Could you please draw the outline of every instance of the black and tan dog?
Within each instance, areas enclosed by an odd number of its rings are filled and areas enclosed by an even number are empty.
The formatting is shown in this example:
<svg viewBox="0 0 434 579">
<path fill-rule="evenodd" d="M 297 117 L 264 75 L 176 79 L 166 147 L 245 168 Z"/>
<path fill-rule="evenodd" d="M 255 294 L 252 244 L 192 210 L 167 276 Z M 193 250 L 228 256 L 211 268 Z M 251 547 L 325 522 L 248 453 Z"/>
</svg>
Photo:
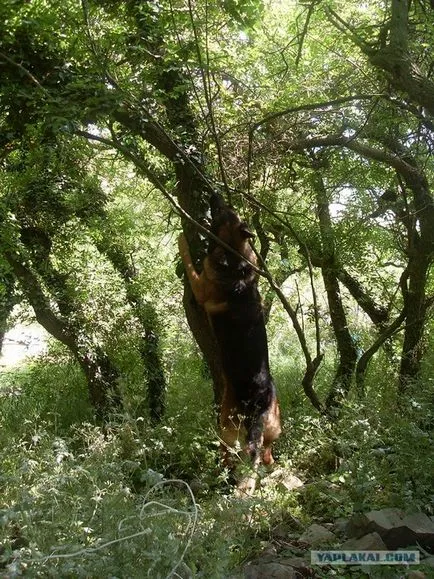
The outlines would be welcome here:
<svg viewBox="0 0 434 579">
<path fill-rule="evenodd" d="M 220 415 L 221 438 L 226 449 L 234 447 L 239 440 L 243 449 L 250 458 L 255 470 L 260 463 L 273 464 L 271 444 L 280 434 L 280 412 L 275 390 L 269 367 L 267 338 L 261 301 L 257 285 L 257 274 L 249 263 L 257 264 L 256 256 L 248 240 L 253 237 L 246 224 L 219 196 L 213 195 L 211 199 L 212 233 L 246 259 L 227 250 L 211 239 L 208 254 L 203 263 L 202 273 L 198 274 L 192 262 L 187 242 L 182 234 L 179 239 L 179 249 L 193 293 L 197 301 L 206 311 L 219 348 L 224 377 L 224 389 Z M 249 493 L 255 486 L 252 478 L 244 490 Z"/>
</svg>

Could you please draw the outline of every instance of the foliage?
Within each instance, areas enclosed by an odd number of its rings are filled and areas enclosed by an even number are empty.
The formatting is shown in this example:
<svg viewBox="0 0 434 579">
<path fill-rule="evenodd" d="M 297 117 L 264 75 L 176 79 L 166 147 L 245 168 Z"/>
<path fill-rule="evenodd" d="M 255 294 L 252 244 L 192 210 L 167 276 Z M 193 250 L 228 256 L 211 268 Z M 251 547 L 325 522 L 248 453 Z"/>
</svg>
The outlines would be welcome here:
<svg viewBox="0 0 434 579">
<path fill-rule="evenodd" d="M 203 406 L 193 424 L 185 404 L 191 405 L 198 392 L 199 384 L 187 392 L 178 390 L 182 382 L 171 385 L 174 399 L 170 407 L 173 414 L 164 425 L 154 428 L 142 420 L 115 419 L 103 429 L 86 422 L 86 413 L 74 416 L 74 423 L 69 425 L 70 411 L 64 404 L 65 394 L 53 397 L 44 383 L 48 372 L 45 361 L 30 368 L 20 381 L 20 388 L 14 388 L 4 374 L 2 386 L 2 490 L 3 504 L 1 529 L 4 561 L 9 563 L 14 549 L 14 562 L 7 566 L 12 577 L 23 571 L 27 576 L 106 574 L 108 568 L 113 575 L 137 577 L 148 574 L 165 577 L 181 558 L 186 547 L 185 562 L 194 572 L 209 577 L 223 576 L 252 549 L 269 526 L 262 518 L 260 503 L 245 504 L 227 496 L 228 488 L 222 476 L 215 478 L 211 471 L 217 472 L 217 446 L 210 442 L 217 437 L 210 427 L 210 404 Z M 68 400 L 81 395 L 82 380 L 64 371 L 63 382 L 69 391 Z M 240 529 L 234 534 L 234 520 L 251 515 L 250 533 Z M 13 419 L 17 412 L 24 412 L 29 418 L 19 425 Z M 198 498 L 194 499 L 183 480 L 188 481 Z M 209 395 L 209 385 L 201 383 L 204 396 Z M 221 494 L 216 502 L 214 493 L 217 488 Z M 222 538 L 215 542 L 216 534 Z"/>
<path fill-rule="evenodd" d="M 186 350 L 179 350 L 169 386 L 168 416 L 160 426 L 152 428 L 147 420 L 115 416 L 103 429 L 89 422 L 91 408 L 82 406 L 84 382 L 66 359 L 62 369 L 58 357 L 41 359 L 20 373 L 2 374 L 1 421 L 2 498 L 1 525 L 2 559 L 13 577 L 24 571 L 26 576 L 108 575 L 139 577 L 148 574 L 165 578 L 180 560 L 197 576 L 226 577 L 246 559 L 255 555 L 281 524 L 297 530 L 312 521 L 329 521 L 360 510 L 399 505 L 407 511 L 418 507 L 432 514 L 431 468 L 434 457 L 426 426 L 433 418 L 432 403 L 417 394 L 403 410 L 393 398 L 371 397 L 368 403 L 349 403 L 337 428 L 312 413 L 301 397 L 289 402 L 283 397 L 284 433 L 277 447 L 279 463 L 304 478 L 305 487 L 289 494 L 282 486 L 264 486 L 252 500 L 235 499 L 225 471 L 218 465 L 218 441 L 211 411 L 211 388 L 202 378 L 200 367 Z M 62 390 L 53 391 L 53 382 L 63 385 Z M 186 388 L 185 373 L 191 377 Z M 27 417 L 17 423 L 16 415 Z"/>
<path fill-rule="evenodd" d="M 0 451 L 2 463 L 1 562 L 10 576 L 168 576 L 174 571 L 200 577 L 228 577 L 268 539 L 279 524 L 328 520 L 372 507 L 397 506 L 433 514 L 432 320 L 434 235 L 433 166 L 432 10 L 426 2 L 343 1 L 263 2 L 259 0 L 185 1 L 90 0 L 61 2 L 4 0 L 0 8 L 0 338 L 15 304 L 21 302 L 57 341 L 44 357 L 27 366 L 0 373 Z M 210 379 L 220 376 L 208 325 L 177 276 L 176 238 L 182 227 L 198 262 L 207 247 L 198 225 L 207 226 L 209 193 L 220 191 L 255 228 L 263 275 L 260 284 L 267 315 L 271 362 L 282 405 L 284 433 L 276 446 L 280 465 L 299 474 L 306 483 L 302 490 L 288 493 L 279 486 L 264 485 L 251 501 L 238 501 L 232 494 L 229 474 L 220 464 Z M 202 350 L 191 339 L 186 317 Z"/>
</svg>

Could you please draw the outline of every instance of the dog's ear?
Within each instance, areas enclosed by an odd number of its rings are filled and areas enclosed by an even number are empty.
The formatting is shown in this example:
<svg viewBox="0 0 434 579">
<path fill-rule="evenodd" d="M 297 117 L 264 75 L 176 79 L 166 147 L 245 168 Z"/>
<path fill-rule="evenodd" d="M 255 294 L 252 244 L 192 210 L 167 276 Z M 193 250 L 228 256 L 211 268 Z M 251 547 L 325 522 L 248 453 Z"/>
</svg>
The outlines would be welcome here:
<svg viewBox="0 0 434 579">
<path fill-rule="evenodd" d="M 254 234 L 248 229 L 247 223 L 243 222 L 242 221 L 239 228 L 240 230 L 241 236 L 246 239 L 250 238 L 254 238 Z"/>
</svg>

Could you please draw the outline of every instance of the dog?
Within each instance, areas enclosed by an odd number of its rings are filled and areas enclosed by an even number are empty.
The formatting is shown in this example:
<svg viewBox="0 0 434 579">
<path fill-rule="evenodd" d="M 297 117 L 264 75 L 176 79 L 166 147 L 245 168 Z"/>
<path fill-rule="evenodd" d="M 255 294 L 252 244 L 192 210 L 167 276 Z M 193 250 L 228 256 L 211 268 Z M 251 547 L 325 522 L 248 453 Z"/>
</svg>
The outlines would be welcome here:
<svg viewBox="0 0 434 579">
<path fill-rule="evenodd" d="M 270 466 L 274 461 L 270 447 L 280 434 L 280 412 L 275 387 L 270 371 L 266 330 L 261 299 L 258 289 L 258 275 L 252 265 L 257 265 L 257 259 L 249 241 L 253 236 L 245 222 L 241 220 L 233 208 L 227 205 L 220 196 L 213 194 L 210 200 L 212 221 L 210 231 L 237 253 L 231 252 L 211 239 L 201 273 L 197 272 L 192 261 L 188 245 L 183 233 L 179 238 L 179 250 L 193 294 L 198 304 L 204 308 L 219 349 L 224 381 L 224 386 L 219 418 L 220 432 L 225 463 L 229 464 L 231 450 L 240 442 L 255 472 L 261 462 Z M 256 483 L 255 476 L 237 485 L 245 492 L 251 495 Z"/>
</svg>

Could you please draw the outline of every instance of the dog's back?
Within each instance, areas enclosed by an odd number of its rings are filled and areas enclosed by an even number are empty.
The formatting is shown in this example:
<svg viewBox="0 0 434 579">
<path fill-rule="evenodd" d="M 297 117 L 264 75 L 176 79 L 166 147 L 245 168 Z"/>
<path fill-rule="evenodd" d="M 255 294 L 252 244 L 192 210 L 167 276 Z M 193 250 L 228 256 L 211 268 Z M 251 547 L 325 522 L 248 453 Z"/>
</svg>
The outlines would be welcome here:
<svg viewBox="0 0 434 579">
<path fill-rule="evenodd" d="M 222 365 L 226 376 L 235 392 L 235 396 L 240 405 L 239 410 L 251 408 L 253 404 L 260 410 L 265 410 L 269 402 L 266 395 L 271 379 L 269 368 L 267 338 L 261 302 L 256 281 L 253 277 L 247 283 L 243 280 L 234 280 L 234 288 L 228 288 L 226 293 L 227 309 L 222 312 L 209 316 L 220 350 Z"/>
</svg>

